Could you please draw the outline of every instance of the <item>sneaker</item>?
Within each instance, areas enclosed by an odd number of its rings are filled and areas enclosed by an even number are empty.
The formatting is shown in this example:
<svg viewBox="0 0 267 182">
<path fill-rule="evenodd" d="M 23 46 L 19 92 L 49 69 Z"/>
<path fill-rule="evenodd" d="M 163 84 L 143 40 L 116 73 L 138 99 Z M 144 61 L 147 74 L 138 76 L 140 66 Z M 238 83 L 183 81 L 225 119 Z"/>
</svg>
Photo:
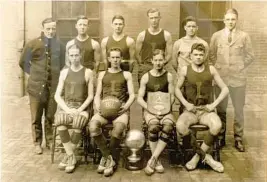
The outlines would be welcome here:
<svg viewBox="0 0 267 182">
<path fill-rule="evenodd" d="M 106 168 L 106 166 L 107 158 L 103 157 L 102 157 L 100 161 L 100 163 L 97 169 L 97 172 L 101 174 L 102 173 L 103 173 Z"/>
<path fill-rule="evenodd" d="M 104 176 L 108 177 L 109 176 L 113 174 L 114 173 L 114 169 L 115 163 L 111 155 L 109 155 L 106 162 L 106 167 L 104 171 Z"/>
<path fill-rule="evenodd" d="M 155 167 L 155 171 L 159 173 L 163 173 L 164 172 L 164 168 L 160 161 L 161 160 L 158 160 Z"/>
<path fill-rule="evenodd" d="M 186 163 L 185 168 L 189 171 L 190 171 L 194 170 L 197 166 L 198 163 L 200 159 L 200 156 L 197 154 L 195 154 L 192 158 L 191 160 Z"/>
<path fill-rule="evenodd" d="M 204 157 L 203 163 L 205 163 L 209 165 L 213 170 L 217 172 L 222 173 L 224 172 L 224 168 L 222 164 L 222 163 L 219 162 L 214 160 L 210 154 L 206 154 L 205 159 Z"/>
<path fill-rule="evenodd" d="M 43 153 L 43 150 L 41 146 L 40 145 L 36 145 L 35 148 L 35 154 L 39 155 Z"/>
<path fill-rule="evenodd" d="M 74 171 L 76 163 L 77 162 L 74 154 L 72 154 L 68 156 L 68 160 L 67 164 L 65 168 L 65 172 L 68 173 L 72 173 Z"/>
<path fill-rule="evenodd" d="M 68 162 L 68 156 L 69 155 L 65 154 L 61 162 L 59 163 L 58 168 L 58 169 L 63 170 L 65 170 L 66 167 Z"/>
<path fill-rule="evenodd" d="M 144 173 L 145 171 L 146 175 L 150 175 L 149 176 L 153 174 L 155 169 L 155 167 L 157 163 L 157 161 L 155 157 L 152 157 L 148 162 L 146 168 L 145 166 Z"/>
</svg>

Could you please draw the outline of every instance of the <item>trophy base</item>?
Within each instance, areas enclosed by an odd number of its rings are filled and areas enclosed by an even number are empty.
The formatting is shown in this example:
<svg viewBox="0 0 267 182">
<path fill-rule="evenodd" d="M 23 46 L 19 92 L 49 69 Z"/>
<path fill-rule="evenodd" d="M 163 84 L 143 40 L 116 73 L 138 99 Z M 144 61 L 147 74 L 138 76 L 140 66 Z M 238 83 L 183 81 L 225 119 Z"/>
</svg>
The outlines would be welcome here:
<svg viewBox="0 0 267 182">
<path fill-rule="evenodd" d="M 143 160 L 139 160 L 139 161 L 133 163 L 129 161 L 126 162 L 126 169 L 131 171 L 135 171 L 140 170 L 143 168 L 142 161 Z"/>
</svg>

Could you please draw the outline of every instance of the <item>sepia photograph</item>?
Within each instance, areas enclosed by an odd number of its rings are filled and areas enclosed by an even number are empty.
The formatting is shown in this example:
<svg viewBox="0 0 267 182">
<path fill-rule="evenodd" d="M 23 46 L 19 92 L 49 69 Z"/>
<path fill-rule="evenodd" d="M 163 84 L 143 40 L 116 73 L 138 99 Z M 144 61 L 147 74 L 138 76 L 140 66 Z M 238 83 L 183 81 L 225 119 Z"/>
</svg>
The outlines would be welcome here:
<svg viewBox="0 0 267 182">
<path fill-rule="evenodd" d="M 2 182 L 237 182 L 267 182 L 267 6 L 267 1 L 216 0 L 212 1 L 206 0 L 170 0 L 149 1 L 129 0 L 74 1 L 66 0 L 1 0 L 0 7 L 1 29 L 0 27 L 1 85 L 0 124 L 1 128 L 0 167 Z"/>
</svg>

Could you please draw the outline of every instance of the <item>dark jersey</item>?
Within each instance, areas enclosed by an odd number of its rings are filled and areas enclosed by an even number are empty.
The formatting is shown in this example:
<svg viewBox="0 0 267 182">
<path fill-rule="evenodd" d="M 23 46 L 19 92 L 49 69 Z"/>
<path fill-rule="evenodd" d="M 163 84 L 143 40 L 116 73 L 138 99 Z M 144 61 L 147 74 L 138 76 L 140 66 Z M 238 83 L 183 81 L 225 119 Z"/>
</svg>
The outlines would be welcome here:
<svg viewBox="0 0 267 182">
<path fill-rule="evenodd" d="M 122 56 L 124 60 L 130 60 L 129 46 L 128 48 L 126 40 L 127 38 L 126 34 L 122 39 L 118 41 L 114 40 L 113 36 L 109 36 L 108 39 L 106 46 L 106 51 L 107 51 L 111 48 L 116 47 L 120 48 L 122 51 Z"/>
</svg>

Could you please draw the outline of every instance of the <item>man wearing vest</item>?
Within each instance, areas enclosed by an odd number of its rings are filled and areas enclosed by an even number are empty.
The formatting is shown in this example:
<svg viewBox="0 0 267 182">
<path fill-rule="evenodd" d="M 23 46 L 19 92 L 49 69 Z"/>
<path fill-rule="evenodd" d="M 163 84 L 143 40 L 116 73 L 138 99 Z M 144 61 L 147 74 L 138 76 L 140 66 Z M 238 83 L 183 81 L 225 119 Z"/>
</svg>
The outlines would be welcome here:
<svg viewBox="0 0 267 182">
<path fill-rule="evenodd" d="M 119 147 L 124 131 L 128 125 L 129 117 L 129 109 L 133 102 L 135 97 L 133 83 L 132 79 L 132 75 L 129 71 L 124 71 L 120 68 L 120 64 L 122 59 L 122 51 L 118 48 L 112 48 L 107 51 L 108 60 L 111 66 L 107 71 L 100 72 L 98 78 L 97 84 L 97 88 L 94 100 L 95 106 L 97 113 L 94 115 L 89 123 L 90 134 L 99 148 L 103 156 L 97 169 L 98 173 L 104 173 L 104 176 L 109 176 L 113 174 L 115 165 L 119 162 L 116 158 L 117 154 L 117 148 Z M 118 117 L 110 121 L 102 116 L 100 110 L 100 104 L 101 100 L 108 96 L 113 96 L 119 99 L 122 104 Z M 109 147 L 107 146 L 106 139 L 103 134 L 101 127 L 112 121 L 113 129 L 111 135 L 110 143 Z"/>
<path fill-rule="evenodd" d="M 205 41 L 197 36 L 198 27 L 197 25 L 197 21 L 194 17 L 190 16 L 188 16 L 183 20 L 183 24 L 186 35 L 178 40 L 174 43 L 172 54 L 172 63 L 175 70 L 177 70 L 177 73 L 180 73 L 181 68 L 185 66 L 187 66 L 191 64 L 191 60 L 189 57 L 192 45 L 195 43 L 202 43 L 205 47 L 206 51 L 205 56 L 205 60 L 207 57 L 209 47 L 206 41 Z"/>
<path fill-rule="evenodd" d="M 144 74 L 153 68 L 153 66 L 151 62 L 152 58 L 152 54 L 153 50 L 158 49 L 162 50 L 165 52 L 166 58 L 165 58 L 167 62 L 170 61 L 172 54 L 172 41 L 171 34 L 167 31 L 159 27 L 160 19 L 161 19 L 160 12 L 157 8 L 152 8 L 147 11 L 147 15 L 149 20 L 149 27 L 148 29 L 143 31 L 138 35 L 136 43 L 136 55 L 139 65 L 138 76 L 138 80 L 140 80 L 143 75 Z"/>
<path fill-rule="evenodd" d="M 60 70 L 64 67 L 65 63 L 65 48 L 59 41 L 55 36 L 56 34 L 56 21 L 51 18 L 46 18 L 42 23 L 42 32 L 40 37 L 34 39 L 27 43 L 23 51 L 19 62 L 19 66 L 29 75 L 28 84 L 28 90 L 30 102 L 30 106 L 32 126 L 32 132 L 33 140 L 35 147 L 35 154 L 42 154 L 43 150 L 41 144 L 43 140 L 42 125 L 42 115 L 45 114 L 45 129 L 46 143 L 49 147 L 49 143 L 52 139 L 52 125 L 57 106 L 54 100 L 54 96 L 58 81 Z"/>
<path fill-rule="evenodd" d="M 234 130 L 235 146 L 238 151 L 243 152 L 246 150 L 243 144 L 244 124 L 244 115 L 243 110 L 245 103 L 246 78 L 246 74 L 248 67 L 254 60 L 254 55 L 251 40 L 248 34 L 236 28 L 236 24 L 238 19 L 238 12 L 234 9 L 229 9 L 224 16 L 224 20 L 225 28 L 213 34 L 210 43 L 210 61 L 216 68 L 229 89 L 230 96 L 233 104 L 235 116 L 234 123 Z M 226 121 L 226 111 L 228 103 L 228 97 L 227 97 L 218 105 L 217 110 L 223 124 L 220 136 L 220 145 L 225 146 Z M 216 86 L 216 95 L 219 95 L 220 89 Z"/>
<path fill-rule="evenodd" d="M 227 95 L 229 91 L 227 87 L 222 80 L 216 69 L 212 66 L 204 63 L 205 47 L 202 43 L 196 43 L 192 45 L 190 57 L 192 61 L 191 65 L 186 66 L 182 68 L 178 78 L 177 86 L 175 90 L 176 95 L 185 108 L 184 111 L 180 116 L 176 124 L 177 132 L 184 138 L 190 136 L 190 131 L 189 129 L 190 125 L 198 123 L 205 125 L 209 127 L 209 131 L 204 139 L 204 141 L 200 147 L 199 147 L 195 137 L 194 138 L 192 134 L 191 143 L 196 153 L 190 161 L 185 165 L 188 170 L 194 170 L 200 160 L 204 162 L 209 165 L 212 169 L 218 172 L 223 172 L 224 168 L 222 164 L 214 160 L 210 154 L 206 153 L 213 144 L 214 143 L 214 139 L 220 131 L 221 127 L 221 122 L 219 116 L 213 111 L 216 107 Z M 212 84 L 213 80 L 214 80 L 221 90 L 220 94 L 213 102 L 213 88 Z M 184 94 L 182 94 L 181 87 L 184 87 Z"/>
<path fill-rule="evenodd" d="M 81 63 L 85 68 L 89 68 L 95 72 L 96 73 L 98 73 L 99 66 L 101 54 L 100 46 L 98 42 L 91 38 L 87 33 L 89 27 L 89 23 L 90 23 L 88 18 L 82 15 L 78 16 L 76 21 L 75 28 L 76 28 L 78 33 L 77 37 L 69 41 L 66 46 L 67 51 L 69 47 L 74 44 L 78 45 L 82 50 L 82 56 L 83 58 Z M 66 57 L 66 65 L 69 66 L 67 63 L 68 63 L 67 56 Z"/>
<path fill-rule="evenodd" d="M 81 138 L 81 130 L 87 125 L 88 121 L 88 113 L 86 109 L 93 100 L 93 75 L 92 70 L 86 68 L 81 65 L 81 50 L 78 46 L 74 44 L 69 47 L 67 51 L 69 63 L 70 67 L 62 70 L 60 74 L 58 86 L 55 95 L 55 99 L 59 107 L 55 116 L 55 124 L 57 127 L 60 138 L 65 150 L 66 154 L 63 159 L 58 166 L 59 169 L 64 170 L 68 173 L 70 173 L 74 171 L 76 163 L 76 159 L 74 153 L 75 149 Z M 67 125 L 72 124 L 72 127 L 74 130 L 71 137 L 68 131 Z"/>
<path fill-rule="evenodd" d="M 138 102 L 144 110 L 144 115 L 145 121 L 148 126 L 149 138 L 149 144 L 151 151 L 152 155 L 146 166 L 145 171 L 146 175 L 152 175 L 155 171 L 159 173 L 163 173 L 164 169 L 159 159 L 159 156 L 167 145 L 169 138 L 172 133 L 174 122 L 174 118 L 171 112 L 171 105 L 174 101 L 174 94 L 173 79 L 171 74 L 164 69 L 164 66 L 166 62 L 165 57 L 164 51 L 158 49 L 154 49 L 152 59 L 153 69 L 143 75 L 141 79 L 139 92 L 138 95 Z M 163 104 L 160 106 L 168 105 L 165 107 L 169 109 L 166 112 L 159 110 L 154 113 L 151 110 L 149 104 L 157 105 L 156 100 L 158 99 L 163 101 L 161 101 L 166 103 L 159 103 L 158 105 Z M 163 100 L 166 94 L 160 94 L 163 93 L 169 93 L 169 99 Z M 154 94 L 156 98 L 150 99 L 148 94 Z M 150 100 L 156 101 L 153 103 L 147 103 L 150 102 L 154 102 Z M 157 97 L 154 93 L 158 93 Z M 163 114 L 156 112 L 164 112 Z"/>
<path fill-rule="evenodd" d="M 121 49 L 122 51 L 122 58 L 121 67 L 123 71 L 128 71 L 132 72 L 133 68 L 133 65 L 135 61 L 135 43 L 134 39 L 124 34 L 123 30 L 125 25 L 125 18 L 120 15 L 116 15 L 112 18 L 112 22 L 113 34 L 110 36 L 106 37 L 102 40 L 101 45 L 102 50 L 103 60 L 107 68 L 108 67 L 107 54 L 107 50 L 108 50 L 113 47 L 117 47 Z"/>
</svg>

